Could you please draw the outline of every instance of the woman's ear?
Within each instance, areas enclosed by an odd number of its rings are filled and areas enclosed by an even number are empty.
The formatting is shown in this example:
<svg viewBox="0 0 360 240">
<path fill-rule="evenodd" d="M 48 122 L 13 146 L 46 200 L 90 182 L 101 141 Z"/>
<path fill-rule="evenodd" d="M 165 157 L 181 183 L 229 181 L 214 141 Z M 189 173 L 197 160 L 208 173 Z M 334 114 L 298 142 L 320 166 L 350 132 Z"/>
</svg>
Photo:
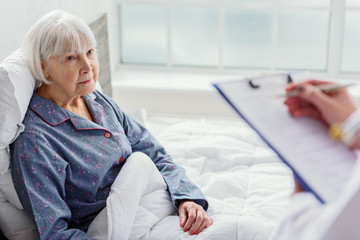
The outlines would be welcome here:
<svg viewBox="0 0 360 240">
<path fill-rule="evenodd" d="M 43 74 L 47 80 L 49 77 L 49 73 L 47 72 L 48 66 L 48 65 L 45 61 L 41 60 L 41 66 Z"/>
</svg>

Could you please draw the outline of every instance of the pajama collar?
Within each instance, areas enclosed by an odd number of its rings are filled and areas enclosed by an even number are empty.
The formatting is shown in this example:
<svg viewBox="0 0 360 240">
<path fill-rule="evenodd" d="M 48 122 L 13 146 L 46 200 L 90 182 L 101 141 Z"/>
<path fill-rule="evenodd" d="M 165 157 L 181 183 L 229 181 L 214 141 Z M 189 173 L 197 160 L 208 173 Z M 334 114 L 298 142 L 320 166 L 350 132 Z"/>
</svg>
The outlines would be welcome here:
<svg viewBox="0 0 360 240">
<path fill-rule="evenodd" d="M 80 129 L 84 129 L 97 128 L 101 123 L 102 118 L 103 114 L 103 106 L 96 101 L 96 96 L 92 93 L 83 97 L 93 118 L 94 122 L 88 120 L 70 111 L 59 106 L 53 102 L 34 93 L 34 95 L 30 101 L 29 108 L 37 114 L 48 124 L 52 126 L 58 125 L 68 120 L 71 121 L 75 128 Z"/>
</svg>

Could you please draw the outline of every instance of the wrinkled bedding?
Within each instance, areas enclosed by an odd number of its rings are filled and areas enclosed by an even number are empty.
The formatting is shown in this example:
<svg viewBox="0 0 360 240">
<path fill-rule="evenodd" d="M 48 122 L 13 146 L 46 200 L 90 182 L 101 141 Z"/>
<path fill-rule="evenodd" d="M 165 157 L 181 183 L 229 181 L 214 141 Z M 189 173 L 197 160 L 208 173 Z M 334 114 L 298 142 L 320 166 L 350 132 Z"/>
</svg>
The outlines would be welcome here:
<svg viewBox="0 0 360 240">
<path fill-rule="evenodd" d="M 213 226 L 198 235 L 191 236 L 179 226 L 179 218 L 175 212 L 169 215 L 166 211 L 160 221 L 153 218 L 144 218 L 144 211 L 139 214 L 136 206 L 130 208 L 128 203 L 119 204 L 126 200 L 133 200 L 129 193 L 124 195 L 124 189 L 120 190 L 122 197 L 113 199 L 113 208 L 109 208 L 113 216 L 130 216 L 130 209 L 135 209 L 138 221 L 134 222 L 135 230 L 131 229 L 131 236 L 138 236 L 130 239 L 177 240 L 184 239 L 189 240 L 196 239 L 231 240 L 235 239 L 248 240 L 265 240 L 269 238 L 275 225 L 287 208 L 290 195 L 293 187 L 292 174 L 286 165 L 281 162 L 277 156 L 242 119 L 208 119 L 172 117 L 166 116 L 151 116 L 140 121 L 151 131 L 172 157 L 174 161 L 184 167 L 188 176 L 201 188 L 209 203 L 208 213 L 214 220 Z M 100 236 L 96 239 L 106 239 L 105 235 L 109 233 L 100 231 L 106 229 L 111 225 L 99 217 L 100 230 L 96 229 L 93 236 Z M 149 204 L 138 205 L 147 210 L 159 204 L 152 204 L 152 200 L 158 202 L 160 198 L 156 194 L 148 198 Z M 113 226 L 120 226 L 116 221 L 129 222 L 129 218 L 125 219 L 115 219 Z M 130 177 L 126 175 L 124 170 L 121 182 L 125 180 L 132 181 Z M 163 213 L 166 204 L 162 204 L 163 208 L 159 213 Z M 119 187 L 127 186 L 131 184 L 120 184 Z M 147 222 L 156 222 L 155 227 Z M 144 236 L 144 226 L 147 226 L 146 232 Z M 124 208 L 128 214 L 124 215 Z M 122 214 L 115 214 L 116 210 Z M 134 193 L 131 187 L 130 193 Z"/>
<path fill-rule="evenodd" d="M 293 186 L 291 172 L 248 125 L 240 119 L 213 119 L 209 120 L 173 117 L 154 116 L 147 119 L 146 126 L 155 136 L 173 158 L 175 162 L 183 166 L 186 170 L 187 174 L 202 190 L 210 204 L 208 214 L 216 218 L 229 219 L 229 224 L 237 224 L 237 239 L 268 239 L 276 222 L 281 216 L 287 206 L 290 193 Z M 179 221 L 170 215 L 157 224 L 152 235 L 156 235 L 157 229 L 166 229 L 171 232 L 171 221 Z M 157 239 L 161 239 L 161 230 Z"/>
</svg>

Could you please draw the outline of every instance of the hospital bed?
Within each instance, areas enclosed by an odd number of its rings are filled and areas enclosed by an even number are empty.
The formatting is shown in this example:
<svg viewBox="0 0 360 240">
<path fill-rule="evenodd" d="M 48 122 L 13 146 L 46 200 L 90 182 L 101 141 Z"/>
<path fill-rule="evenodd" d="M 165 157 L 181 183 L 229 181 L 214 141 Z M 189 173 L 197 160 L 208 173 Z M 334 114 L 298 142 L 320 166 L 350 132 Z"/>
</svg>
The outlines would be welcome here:
<svg viewBox="0 0 360 240">
<path fill-rule="evenodd" d="M 210 206 L 208 212 L 209 216 L 221 216 L 231 219 L 236 222 L 238 239 L 247 239 L 251 240 L 268 239 L 275 225 L 287 207 L 292 187 L 292 173 L 279 159 L 252 129 L 240 118 L 203 117 L 146 114 L 146 110 L 142 109 L 132 116 L 151 131 L 172 157 L 174 161 L 185 168 L 187 174 L 201 189 L 208 200 Z M 0 157 L 0 226 L 4 234 L 10 239 L 36 239 L 36 230 L 27 216 L 21 208 L 12 185 L 6 160 L 6 146 L 2 146 L 2 151 Z M 106 20 L 106 15 L 102 15 L 90 24 L 97 38 L 101 74 L 99 78 L 102 90 L 106 94 L 116 96 L 117 92 L 112 92 L 107 41 Z M 9 70 L 8 66 L 0 68 L 0 83 L 3 89 L 7 77 L 12 77 L 4 71 Z M 20 122 L 22 111 L 19 117 L 12 121 L 17 129 L 21 126 Z M 21 96 L 16 91 L 16 86 L 13 86 L 13 96 L 17 102 Z M 35 83 L 27 88 L 35 88 Z M 1 91 L 0 96 L 5 97 Z M 10 105 L 11 100 L 7 100 Z M 121 108 L 121 102 L 118 103 Z"/>
</svg>

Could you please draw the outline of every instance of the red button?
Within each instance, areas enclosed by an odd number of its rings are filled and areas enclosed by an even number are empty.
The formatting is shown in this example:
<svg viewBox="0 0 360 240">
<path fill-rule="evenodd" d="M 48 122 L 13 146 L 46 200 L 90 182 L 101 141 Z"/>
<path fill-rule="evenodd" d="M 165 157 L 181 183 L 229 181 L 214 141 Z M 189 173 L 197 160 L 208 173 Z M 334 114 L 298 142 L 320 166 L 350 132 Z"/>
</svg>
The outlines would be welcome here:
<svg viewBox="0 0 360 240">
<path fill-rule="evenodd" d="M 120 164 L 123 160 L 122 156 L 119 160 L 119 162 Z"/>
<path fill-rule="evenodd" d="M 110 138 L 111 134 L 107 132 L 107 134 L 106 132 L 104 136 L 107 138 Z"/>
</svg>

